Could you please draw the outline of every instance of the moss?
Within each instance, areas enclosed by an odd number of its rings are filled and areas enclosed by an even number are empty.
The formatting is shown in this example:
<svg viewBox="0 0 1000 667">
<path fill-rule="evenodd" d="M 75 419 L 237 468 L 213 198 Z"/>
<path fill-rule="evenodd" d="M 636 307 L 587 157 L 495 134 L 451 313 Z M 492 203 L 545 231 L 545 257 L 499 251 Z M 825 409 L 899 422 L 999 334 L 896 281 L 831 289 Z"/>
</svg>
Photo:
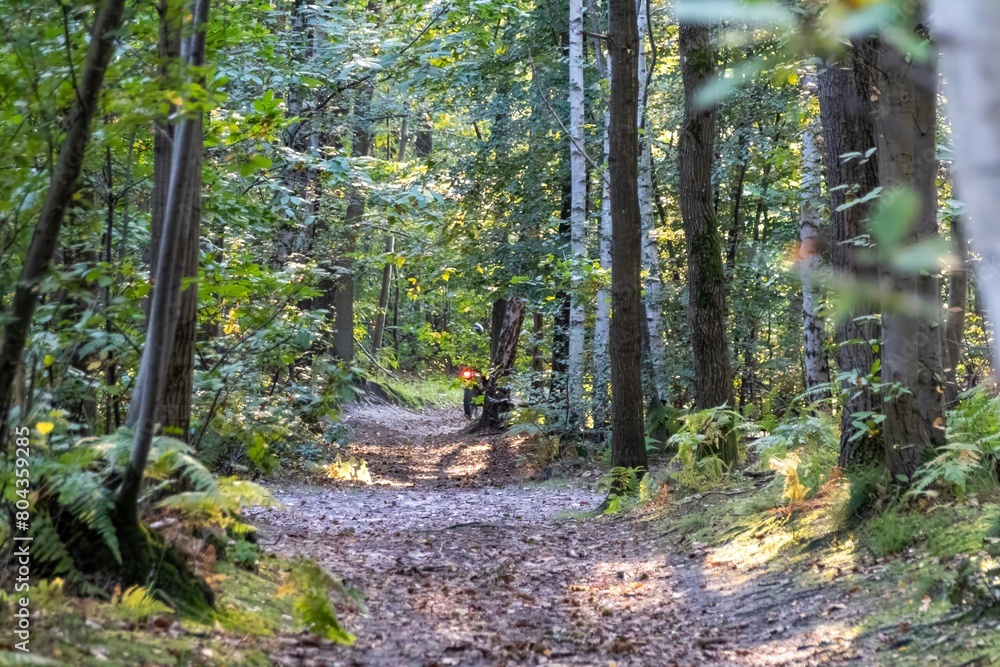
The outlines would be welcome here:
<svg viewBox="0 0 1000 667">
<path fill-rule="evenodd" d="M 40 619 L 32 646 L 34 655 L 55 659 L 57 664 L 110 667 L 131 667 L 138 664 L 153 665 L 196 665 L 210 667 L 229 665 L 252 667 L 270 665 L 270 637 L 297 632 L 291 622 L 293 597 L 279 597 L 279 587 L 292 566 L 291 562 L 272 557 L 262 558 L 257 572 L 244 571 L 224 562 L 217 563 L 215 572 L 207 578 L 215 589 L 216 609 L 208 614 L 184 613 L 153 618 L 136 626 L 126 623 L 111 603 L 92 599 L 65 598 L 60 604 L 47 605 L 40 610 Z M 5 664 L 0 653 L 0 665 Z"/>
</svg>

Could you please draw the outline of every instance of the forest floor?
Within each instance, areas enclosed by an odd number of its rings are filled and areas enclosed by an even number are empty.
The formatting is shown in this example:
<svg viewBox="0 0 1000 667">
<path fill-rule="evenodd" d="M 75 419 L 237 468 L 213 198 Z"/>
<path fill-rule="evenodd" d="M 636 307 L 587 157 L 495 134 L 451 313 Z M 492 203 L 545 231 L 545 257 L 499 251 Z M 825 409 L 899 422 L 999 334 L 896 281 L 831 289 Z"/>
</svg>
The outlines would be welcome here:
<svg viewBox="0 0 1000 667">
<path fill-rule="evenodd" d="M 442 666 L 447 665 L 766 665 L 907 664 L 984 664 L 993 641 L 976 640 L 977 632 L 995 629 L 994 621 L 950 633 L 944 609 L 926 624 L 929 602 L 903 604 L 908 593 L 884 563 L 864 558 L 823 530 L 801 550 L 787 547 L 815 533 L 790 526 L 787 515 L 764 512 L 761 524 L 710 545 L 691 536 L 715 530 L 718 536 L 733 528 L 726 511 L 739 507 L 739 516 L 755 516 L 753 507 L 732 505 L 742 493 L 757 497 L 768 480 L 750 480 L 748 487 L 674 500 L 665 497 L 621 515 L 596 517 L 591 513 L 604 499 L 596 489 L 601 472 L 576 460 L 554 472 L 534 470 L 531 440 L 501 435 L 467 435 L 468 423 L 457 408 L 416 413 L 389 405 L 357 405 L 348 412 L 352 435 L 345 454 L 367 462 L 371 484 L 285 485 L 274 490 L 284 507 L 253 510 L 266 548 L 284 556 L 312 556 L 363 594 L 367 608 L 342 614 L 341 622 L 359 638 L 354 646 L 295 646 L 275 660 L 282 665 Z M 825 519 L 805 512 L 798 524 L 823 525 Z"/>
<path fill-rule="evenodd" d="M 972 499 L 881 519 L 881 524 L 849 530 L 835 516 L 847 493 L 845 483 L 791 509 L 782 502 L 782 479 L 747 475 L 702 494 L 663 489 L 654 499 L 614 515 L 597 515 L 606 465 L 576 458 L 539 470 L 537 445 L 527 436 L 471 434 L 459 407 L 414 412 L 388 404 L 354 404 L 346 409 L 347 436 L 338 464 L 326 468 L 336 479 L 315 472 L 268 484 L 281 506 L 248 508 L 245 513 L 259 528 L 259 546 L 265 553 L 251 571 L 212 557 L 205 577 L 216 593 L 216 616 L 206 621 L 159 612 L 143 614 L 120 603 L 61 595 L 53 585 L 34 594 L 39 608 L 31 663 L 11 662 L 15 656 L 0 650 L 0 665 L 15 664 L 336 667 L 583 665 L 606 667 L 867 665 L 952 667 L 996 664 L 1000 658 L 1000 621 L 988 605 L 974 606 L 976 576 L 967 565 L 993 543 L 984 530 L 1000 504 Z M 296 557 L 312 558 L 341 577 L 365 604 L 338 604 L 339 621 L 358 641 L 345 647 L 295 630 L 292 598 L 286 589 Z M 874 558 L 870 540 L 904 533 L 891 556 Z M 653 461 L 653 471 L 663 471 L 667 461 Z"/>
</svg>

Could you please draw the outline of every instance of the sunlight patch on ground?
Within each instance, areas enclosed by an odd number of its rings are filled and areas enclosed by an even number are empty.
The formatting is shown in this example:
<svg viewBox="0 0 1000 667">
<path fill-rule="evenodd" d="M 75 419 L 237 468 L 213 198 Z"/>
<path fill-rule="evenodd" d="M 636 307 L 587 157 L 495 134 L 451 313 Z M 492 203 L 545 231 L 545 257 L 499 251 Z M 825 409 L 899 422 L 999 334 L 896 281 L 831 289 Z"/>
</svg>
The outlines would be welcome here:
<svg viewBox="0 0 1000 667">
<path fill-rule="evenodd" d="M 483 442 L 472 446 L 466 447 L 461 451 L 459 461 L 446 468 L 445 471 L 449 476 L 470 476 L 475 475 L 486 470 L 489 459 L 489 455 L 493 448 L 488 442 Z"/>
</svg>

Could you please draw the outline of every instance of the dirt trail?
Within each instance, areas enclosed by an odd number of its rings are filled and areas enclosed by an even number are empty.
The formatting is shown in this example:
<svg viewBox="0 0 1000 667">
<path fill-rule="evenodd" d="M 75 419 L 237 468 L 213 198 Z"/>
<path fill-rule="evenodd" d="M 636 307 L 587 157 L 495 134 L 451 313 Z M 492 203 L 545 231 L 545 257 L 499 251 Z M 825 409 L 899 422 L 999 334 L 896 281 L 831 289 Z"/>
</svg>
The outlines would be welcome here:
<svg viewBox="0 0 1000 667">
<path fill-rule="evenodd" d="M 322 486 L 289 485 L 274 490 L 285 507 L 250 511 L 262 529 L 262 542 L 274 552 L 311 555 L 365 595 L 367 611 L 346 612 L 341 620 L 359 639 L 352 648 L 298 644 L 274 660 L 281 665 L 365 665 L 399 667 L 514 665 L 800 665 L 854 662 L 839 606 L 820 591 L 785 593 L 781 580 L 730 580 L 718 577 L 697 553 L 663 551 L 678 535 L 662 536 L 639 516 L 577 520 L 573 515 L 601 503 L 594 475 L 542 483 L 530 481 L 524 446 L 504 436 L 469 436 L 464 433 L 467 423 L 456 409 L 418 414 L 385 405 L 353 407 L 348 416 L 353 434 L 347 453 L 367 461 L 374 483 L 363 487 L 330 481 Z"/>
</svg>

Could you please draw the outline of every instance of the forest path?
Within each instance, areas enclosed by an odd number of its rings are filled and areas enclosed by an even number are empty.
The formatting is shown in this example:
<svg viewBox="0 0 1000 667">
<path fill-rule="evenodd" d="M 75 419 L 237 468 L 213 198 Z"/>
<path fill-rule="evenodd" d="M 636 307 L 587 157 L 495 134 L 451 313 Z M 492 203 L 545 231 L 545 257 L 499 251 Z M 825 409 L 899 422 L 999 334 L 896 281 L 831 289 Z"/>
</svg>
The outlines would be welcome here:
<svg viewBox="0 0 1000 667">
<path fill-rule="evenodd" d="M 364 595 L 368 609 L 342 613 L 341 622 L 359 638 L 353 648 L 289 642 L 275 665 L 356 665 L 393 667 L 463 665 L 614 665 L 618 666 L 834 664 L 853 660 L 843 627 L 822 614 L 823 598 L 811 605 L 798 593 L 791 599 L 774 599 L 782 581 L 741 581 L 730 586 L 706 575 L 712 568 L 695 554 L 664 551 L 666 536 L 640 517 L 574 518 L 599 504 L 604 497 L 594 489 L 596 474 L 578 471 L 575 478 L 544 482 L 531 481 L 528 444 L 503 435 L 469 435 L 460 409 L 434 410 L 418 414 L 390 405 L 357 405 L 347 412 L 352 434 L 346 454 L 367 461 L 373 484 L 361 485 L 332 481 L 322 486 L 288 485 L 273 489 L 284 508 L 251 510 L 266 549 L 288 555 L 311 555 Z"/>
</svg>

